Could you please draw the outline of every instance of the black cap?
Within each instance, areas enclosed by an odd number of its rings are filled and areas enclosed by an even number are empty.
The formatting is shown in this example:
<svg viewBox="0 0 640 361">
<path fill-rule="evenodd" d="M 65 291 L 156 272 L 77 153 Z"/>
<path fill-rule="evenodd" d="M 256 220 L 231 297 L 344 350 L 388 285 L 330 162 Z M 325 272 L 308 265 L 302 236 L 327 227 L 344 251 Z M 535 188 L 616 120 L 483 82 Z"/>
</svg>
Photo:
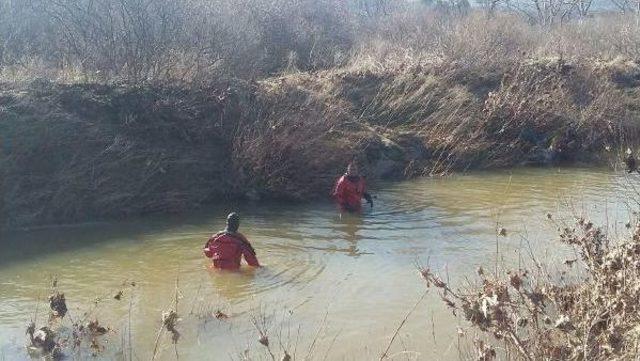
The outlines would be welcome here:
<svg viewBox="0 0 640 361">
<path fill-rule="evenodd" d="M 238 223 L 240 219 L 237 213 L 233 212 L 227 216 L 227 221 L 238 221 Z"/>
<path fill-rule="evenodd" d="M 237 213 L 233 212 L 228 215 L 226 220 L 227 224 L 227 230 L 234 232 L 238 230 L 240 221 L 240 218 Z"/>
</svg>

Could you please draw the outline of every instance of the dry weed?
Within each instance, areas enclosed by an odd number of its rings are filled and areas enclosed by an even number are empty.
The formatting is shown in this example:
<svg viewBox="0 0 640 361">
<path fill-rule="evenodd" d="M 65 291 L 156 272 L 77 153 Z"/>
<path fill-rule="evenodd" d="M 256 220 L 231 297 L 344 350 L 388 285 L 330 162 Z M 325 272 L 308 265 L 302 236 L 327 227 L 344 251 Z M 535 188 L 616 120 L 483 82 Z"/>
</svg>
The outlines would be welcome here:
<svg viewBox="0 0 640 361">
<path fill-rule="evenodd" d="M 439 288 L 444 302 L 455 313 L 462 313 L 472 326 L 498 340 L 503 340 L 521 359 L 534 360 L 545 359 L 562 360 L 625 359 L 633 358 L 637 351 L 637 330 L 640 325 L 639 311 L 640 285 L 640 227 L 627 239 L 618 243 L 611 242 L 601 230 L 588 220 L 578 219 L 574 228 L 561 228 L 560 241 L 575 248 L 580 255 L 579 264 L 583 266 L 585 274 L 578 274 L 579 283 L 568 283 L 548 274 L 547 269 L 517 270 L 509 271 L 502 275 L 487 275 L 482 269 L 478 273 L 480 280 L 479 287 L 468 292 L 454 291 L 427 268 L 421 268 L 421 274 L 428 284 Z M 478 360 L 491 360 L 496 353 L 485 343 L 477 343 Z M 564 264 L 569 271 L 577 260 L 568 260 Z"/>
</svg>

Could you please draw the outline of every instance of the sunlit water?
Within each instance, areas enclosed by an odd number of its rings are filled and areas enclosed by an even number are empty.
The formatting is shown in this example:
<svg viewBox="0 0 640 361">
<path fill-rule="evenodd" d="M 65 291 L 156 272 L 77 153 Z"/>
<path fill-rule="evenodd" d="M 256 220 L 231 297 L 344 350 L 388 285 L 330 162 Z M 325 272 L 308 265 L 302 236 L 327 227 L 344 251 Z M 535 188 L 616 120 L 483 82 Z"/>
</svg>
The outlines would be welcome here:
<svg viewBox="0 0 640 361">
<path fill-rule="evenodd" d="M 296 359 L 359 360 L 378 359 L 401 321 L 426 290 L 416 270 L 416 264 L 429 265 L 456 286 L 475 279 L 476 267 L 495 268 L 497 254 L 501 267 L 516 267 L 529 259 L 530 250 L 544 260 L 562 259 L 569 251 L 554 241 L 557 225 L 545 217 L 552 212 L 554 222 L 584 214 L 621 234 L 629 217 L 635 179 L 604 170 L 582 169 L 520 169 L 512 171 L 478 173 L 442 179 L 422 179 L 398 183 L 377 185 L 375 207 L 358 217 L 341 217 L 330 202 L 296 205 L 268 204 L 223 204 L 198 213 L 176 217 L 148 218 L 124 222 L 41 229 L 2 235 L 0 255 L 0 360 L 26 359 L 24 327 L 37 311 L 37 324 L 46 323 L 51 276 L 57 276 L 60 290 L 65 293 L 70 310 L 64 325 L 85 318 L 96 319 L 113 330 L 99 340 L 104 349 L 97 358 L 122 359 L 122 349 L 128 350 L 129 323 L 134 359 L 151 360 L 162 313 L 173 304 L 177 278 L 179 293 L 178 304 L 180 339 L 176 349 L 182 360 L 271 359 L 250 319 L 266 320 L 271 350 L 279 360 L 285 348 Z M 466 325 L 444 308 L 433 289 L 401 329 L 388 354 L 399 360 L 454 360 L 461 357 L 457 329 Z M 200 250 L 210 234 L 223 228 L 224 216 L 233 209 L 242 216 L 241 230 L 252 241 L 265 268 L 234 273 L 211 271 Z M 175 351 L 166 335 L 159 339 L 156 359 L 175 359 Z M 218 309 L 231 317 L 220 321 L 211 315 Z M 508 237 L 496 237 L 496 227 L 506 227 Z M 75 358 L 89 357 L 89 351 L 84 348 Z M 121 289 L 124 293 L 120 301 L 112 297 Z M 121 287 L 124 282 L 135 282 L 136 286 Z"/>
</svg>

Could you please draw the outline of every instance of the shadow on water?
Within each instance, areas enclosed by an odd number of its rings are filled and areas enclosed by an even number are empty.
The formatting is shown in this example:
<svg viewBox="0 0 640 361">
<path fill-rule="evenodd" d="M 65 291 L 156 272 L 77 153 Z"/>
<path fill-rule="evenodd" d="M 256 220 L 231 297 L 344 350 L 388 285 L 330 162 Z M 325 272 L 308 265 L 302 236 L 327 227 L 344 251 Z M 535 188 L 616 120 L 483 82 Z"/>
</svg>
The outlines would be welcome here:
<svg viewBox="0 0 640 361">
<path fill-rule="evenodd" d="M 0 232 L 0 246 L 3 250 L 0 254 L 0 268 L 15 263 L 23 262 L 57 254 L 81 250 L 86 250 L 112 243 L 128 246 L 143 245 L 156 235 L 172 235 L 173 239 L 200 237 L 203 245 L 210 235 L 224 229 L 226 215 L 233 211 L 238 212 L 243 216 L 242 225 L 243 230 L 255 220 L 257 226 L 268 223 L 263 219 L 272 218 L 274 210 L 282 209 L 280 218 L 300 213 L 294 209 L 306 206 L 283 203 L 255 204 L 250 202 L 239 205 L 234 203 L 213 205 L 177 215 L 154 215 L 137 218 L 133 220 L 85 223 L 72 225 L 47 226 L 18 230 L 7 230 Z M 295 228 L 295 221 L 290 225 Z"/>
<path fill-rule="evenodd" d="M 166 219 L 161 221 L 153 218 L 149 218 L 131 222 L 105 223 L 82 224 L 56 227 L 55 226 L 23 231 L 7 231 L 2 237 L 0 244 L 4 249 L 0 256 L 0 268 L 13 263 L 17 263 L 52 255 L 83 249 L 89 250 L 94 247 L 112 242 L 135 244 L 142 242 L 145 235 L 153 232 L 164 231 L 176 225 L 178 221 L 172 222 Z"/>
</svg>

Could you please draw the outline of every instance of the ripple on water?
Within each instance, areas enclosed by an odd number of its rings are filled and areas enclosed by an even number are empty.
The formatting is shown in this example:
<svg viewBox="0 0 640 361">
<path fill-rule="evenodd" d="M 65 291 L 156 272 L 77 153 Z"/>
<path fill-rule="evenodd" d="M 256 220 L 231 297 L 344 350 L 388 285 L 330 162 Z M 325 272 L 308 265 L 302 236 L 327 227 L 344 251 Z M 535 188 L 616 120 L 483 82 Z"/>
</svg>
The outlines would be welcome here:
<svg viewBox="0 0 640 361">
<path fill-rule="evenodd" d="M 285 292 L 299 292 L 308 285 L 322 273 L 326 266 L 326 261 L 321 252 L 311 251 L 306 247 L 293 244 L 279 244 L 270 242 L 264 244 L 259 251 L 259 256 L 265 267 L 258 269 L 244 267 L 237 272 L 210 270 L 210 279 L 219 294 L 229 301 L 240 302 L 275 289 Z"/>
</svg>

